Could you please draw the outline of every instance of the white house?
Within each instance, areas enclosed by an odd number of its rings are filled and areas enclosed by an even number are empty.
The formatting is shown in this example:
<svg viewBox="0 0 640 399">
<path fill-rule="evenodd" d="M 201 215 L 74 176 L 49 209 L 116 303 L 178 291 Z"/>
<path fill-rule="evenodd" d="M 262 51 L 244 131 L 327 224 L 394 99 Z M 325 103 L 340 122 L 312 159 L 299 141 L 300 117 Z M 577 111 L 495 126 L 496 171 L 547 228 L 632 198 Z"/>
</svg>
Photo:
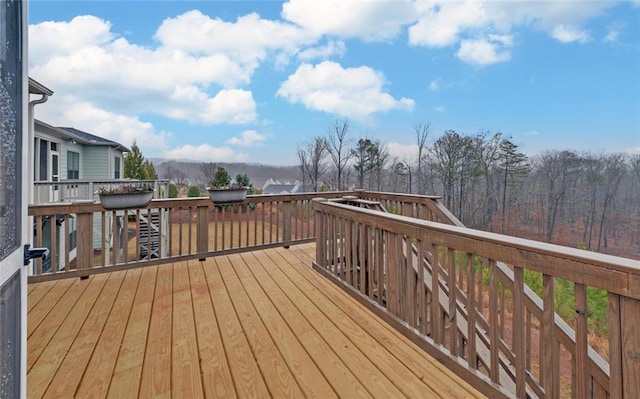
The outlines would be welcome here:
<svg viewBox="0 0 640 399">
<path fill-rule="evenodd" d="M 119 185 L 125 180 L 129 184 L 153 185 L 155 197 L 168 197 L 168 188 L 164 182 L 152 181 L 135 181 L 124 179 L 124 155 L 131 150 L 119 143 L 72 127 L 56 127 L 34 118 L 33 113 L 35 105 L 45 102 L 54 93 L 33 79 L 29 79 L 30 94 L 42 96 L 30 102 L 30 124 L 29 129 L 32 145 L 29 150 L 30 164 L 32 168 L 33 185 L 30 190 L 29 203 L 34 205 L 55 203 L 97 200 L 96 192 L 98 188 Z M 55 235 L 58 250 L 55 262 L 60 269 L 66 266 L 66 260 L 60 256 L 68 243 L 70 251 L 70 261 L 75 258 L 76 236 L 76 218 L 63 219 L 52 216 L 39 221 L 34 221 L 34 243 L 51 249 L 53 235 Z M 103 248 L 103 242 L 108 249 L 117 242 L 119 237 L 110 237 L 114 229 L 110 227 L 108 235 L 103 233 L 102 216 L 95 214 L 93 226 L 93 241 L 94 249 Z M 126 226 L 125 213 L 120 211 L 112 221 L 112 213 L 107 213 L 105 225 L 112 226 L 115 222 L 118 227 L 115 231 L 121 235 Z M 52 259 L 48 258 L 43 265 L 43 270 L 48 270 L 51 266 Z"/>
</svg>

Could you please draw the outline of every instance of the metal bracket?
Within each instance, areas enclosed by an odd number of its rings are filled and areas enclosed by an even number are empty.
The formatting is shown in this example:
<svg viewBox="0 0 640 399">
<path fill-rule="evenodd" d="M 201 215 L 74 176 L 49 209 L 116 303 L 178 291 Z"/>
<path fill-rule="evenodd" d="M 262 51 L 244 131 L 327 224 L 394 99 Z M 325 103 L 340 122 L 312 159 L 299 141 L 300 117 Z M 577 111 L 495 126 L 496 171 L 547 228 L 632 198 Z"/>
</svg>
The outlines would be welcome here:
<svg viewBox="0 0 640 399">
<path fill-rule="evenodd" d="M 25 244 L 23 250 L 23 263 L 25 266 L 29 265 L 31 259 L 40 258 L 44 261 L 49 254 L 49 248 L 31 248 L 30 244 Z"/>
</svg>

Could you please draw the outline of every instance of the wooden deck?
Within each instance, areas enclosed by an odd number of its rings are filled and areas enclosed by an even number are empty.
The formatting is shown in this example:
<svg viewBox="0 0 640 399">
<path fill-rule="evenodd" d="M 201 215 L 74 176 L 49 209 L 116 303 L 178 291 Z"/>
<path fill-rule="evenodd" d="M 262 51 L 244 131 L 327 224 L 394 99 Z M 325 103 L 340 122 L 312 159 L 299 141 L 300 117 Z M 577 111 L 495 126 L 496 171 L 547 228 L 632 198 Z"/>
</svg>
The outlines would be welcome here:
<svg viewBox="0 0 640 399">
<path fill-rule="evenodd" d="M 304 245 L 209 258 L 205 262 L 191 261 L 95 275 L 86 280 L 70 279 L 31 284 L 28 289 L 28 394 L 29 398 L 150 397 L 245 397 L 249 398 L 266 397 L 371 397 L 452 398 L 483 397 L 473 388 L 309 267 L 316 245 Z"/>
</svg>

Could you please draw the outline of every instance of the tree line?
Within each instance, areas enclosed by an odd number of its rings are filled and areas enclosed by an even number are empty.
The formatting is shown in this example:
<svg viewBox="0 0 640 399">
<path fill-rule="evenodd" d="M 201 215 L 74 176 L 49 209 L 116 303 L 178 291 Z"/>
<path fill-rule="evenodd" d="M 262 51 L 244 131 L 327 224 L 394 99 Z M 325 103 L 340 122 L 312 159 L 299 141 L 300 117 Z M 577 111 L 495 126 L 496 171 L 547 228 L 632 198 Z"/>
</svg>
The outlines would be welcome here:
<svg viewBox="0 0 640 399">
<path fill-rule="evenodd" d="M 600 251 L 640 258 L 640 154 L 578 152 L 571 150 L 551 150 L 529 157 L 508 137 L 501 133 L 484 132 L 476 135 L 465 135 L 449 129 L 433 140 L 429 124 L 421 123 L 414 127 L 416 152 L 405 159 L 390 156 L 383 142 L 364 137 L 356 139 L 349 136 L 349 121 L 336 121 L 325 135 L 316 136 L 307 143 L 299 145 L 297 151 L 300 179 L 308 191 L 339 190 L 354 188 L 417 194 L 439 195 L 446 206 L 468 227 L 520 236 Z"/>
</svg>

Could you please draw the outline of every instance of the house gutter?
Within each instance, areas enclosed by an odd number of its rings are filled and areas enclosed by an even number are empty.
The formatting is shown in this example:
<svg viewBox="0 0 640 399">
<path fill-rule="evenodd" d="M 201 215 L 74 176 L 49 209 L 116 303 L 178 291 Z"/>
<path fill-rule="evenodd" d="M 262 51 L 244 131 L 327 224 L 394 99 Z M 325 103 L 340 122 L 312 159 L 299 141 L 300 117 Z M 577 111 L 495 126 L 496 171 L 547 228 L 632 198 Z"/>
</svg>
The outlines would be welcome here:
<svg viewBox="0 0 640 399">
<path fill-rule="evenodd" d="M 35 132 L 35 106 L 44 103 L 48 101 L 49 95 L 41 92 L 41 98 L 29 102 L 28 107 L 28 144 L 27 142 L 28 150 L 28 165 L 27 169 L 28 173 L 28 177 L 27 181 L 32 182 L 29 184 L 28 199 L 29 203 L 33 203 L 34 195 L 34 186 L 33 182 L 34 170 L 34 156 L 35 146 L 34 142 Z"/>
</svg>

